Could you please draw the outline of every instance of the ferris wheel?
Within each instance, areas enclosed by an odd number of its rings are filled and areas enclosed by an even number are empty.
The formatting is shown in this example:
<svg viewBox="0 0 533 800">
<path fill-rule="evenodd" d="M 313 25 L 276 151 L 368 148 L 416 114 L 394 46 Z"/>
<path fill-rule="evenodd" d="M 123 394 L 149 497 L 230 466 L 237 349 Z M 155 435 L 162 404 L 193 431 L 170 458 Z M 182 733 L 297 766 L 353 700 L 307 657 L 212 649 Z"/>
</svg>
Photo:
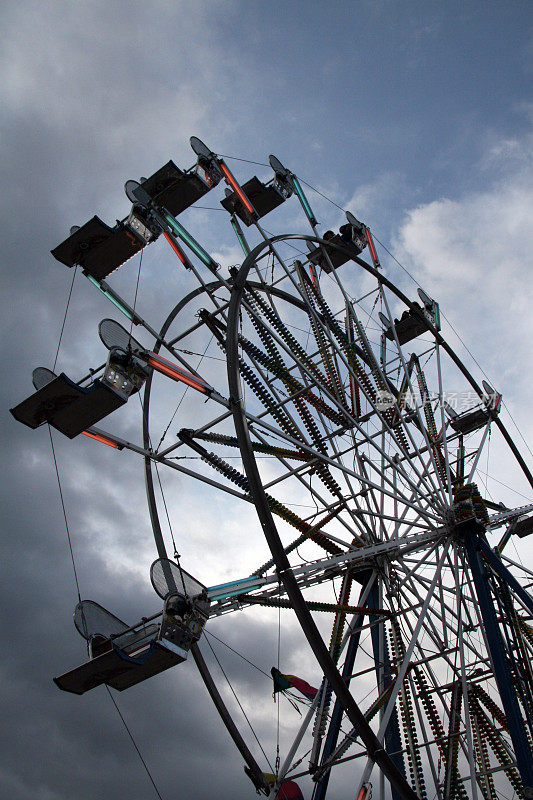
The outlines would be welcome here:
<svg viewBox="0 0 533 800">
<path fill-rule="evenodd" d="M 72 439 L 82 434 L 117 450 L 137 453 L 145 469 L 148 505 L 158 555 L 149 575 L 163 605 L 161 613 L 130 626 L 93 601 L 82 600 L 75 609 L 75 625 L 89 645 L 90 660 L 54 680 L 60 688 L 80 695 L 103 683 L 122 691 L 193 656 L 222 720 L 244 761 L 251 789 L 278 798 L 335 798 L 336 774 L 350 775 L 350 797 L 437 800 L 533 798 L 533 598 L 533 571 L 506 554 L 507 543 L 533 534 L 533 503 L 518 505 L 495 495 L 486 464 L 493 430 L 531 489 L 533 476 L 500 416 L 502 395 L 485 380 L 479 383 L 442 335 L 439 303 L 420 288 L 413 299 L 388 277 L 369 227 L 348 210 L 339 228 L 321 233 L 301 180 L 275 156 L 270 156 L 271 179 L 238 182 L 224 159 L 192 136 L 196 165 L 183 171 L 170 161 L 150 177 L 125 183 L 131 214 L 111 228 L 95 216 L 51 252 L 60 262 L 83 273 L 126 319 L 104 318 L 97 327 L 107 361 L 80 381 L 40 366 L 33 373 L 35 392 L 11 411 L 16 419 L 34 429 L 47 424 Z M 304 661 L 298 675 L 287 674 L 280 659 L 272 670 L 274 692 L 303 707 L 301 723 L 281 745 L 271 755 L 247 734 L 202 654 L 214 620 L 238 613 L 269 613 L 294 615 L 314 657 Z M 146 319 L 107 282 L 109 275 L 162 236 L 168 244 L 168 255 L 186 275 L 187 291 L 171 300 L 163 326 Z M 222 266 L 178 218 L 221 183 L 227 185 L 221 203 L 242 254 L 241 265 Z M 179 541 L 179 513 L 191 486 L 237 521 L 226 549 L 216 529 Z M 186 572 L 186 558 L 212 538 L 223 579 L 209 586 L 201 574 Z M 120 415 L 140 397 L 139 439 L 132 441 L 120 431 Z M 283 216 L 301 206 L 304 233 L 284 233 Z M 280 234 L 264 229 L 264 217 L 280 222 Z M 259 521 L 249 529 L 252 511 Z"/>
</svg>

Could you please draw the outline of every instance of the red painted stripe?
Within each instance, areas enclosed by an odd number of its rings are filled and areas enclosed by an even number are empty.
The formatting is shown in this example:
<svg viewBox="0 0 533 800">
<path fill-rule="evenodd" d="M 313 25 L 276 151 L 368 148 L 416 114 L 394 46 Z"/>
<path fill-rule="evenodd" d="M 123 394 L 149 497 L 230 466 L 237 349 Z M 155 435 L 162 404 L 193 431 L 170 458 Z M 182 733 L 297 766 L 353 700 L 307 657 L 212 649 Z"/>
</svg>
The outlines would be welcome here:
<svg viewBox="0 0 533 800">
<path fill-rule="evenodd" d="M 168 242 L 173 250 L 180 260 L 185 266 L 188 266 L 187 259 L 185 255 L 181 249 L 173 239 L 168 232 L 164 231 L 163 234 L 165 238 Z"/>
<path fill-rule="evenodd" d="M 257 215 L 253 206 L 240 186 L 222 159 L 219 163 L 227 182 L 230 184 L 238 196 L 248 212 L 254 217 Z"/>
<path fill-rule="evenodd" d="M 367 227 L 365 227 L 366 232 L 368 244 L 374 265 L 379 265 L 379 259 L 378 259 L 370 229 Z"/>
<path fill-rule="evenodd" d="M 93 433 L 89 431 L 83 431 L 82 434 L 90 438 L 94 439 L 111 447 L 118 449 L 118 444 L 111 439 L 102 435 Z"/>
<path fill-rule="evenodd" d="M 190 374 L 171 365 L 163 359 L 159 362 L 159 358 L 149 357 L 148 364 L 158 371 L 179 382 L 183 382 L 200 392 L 207 393 L 206 386 L 201 384 Z"/>
</svg>

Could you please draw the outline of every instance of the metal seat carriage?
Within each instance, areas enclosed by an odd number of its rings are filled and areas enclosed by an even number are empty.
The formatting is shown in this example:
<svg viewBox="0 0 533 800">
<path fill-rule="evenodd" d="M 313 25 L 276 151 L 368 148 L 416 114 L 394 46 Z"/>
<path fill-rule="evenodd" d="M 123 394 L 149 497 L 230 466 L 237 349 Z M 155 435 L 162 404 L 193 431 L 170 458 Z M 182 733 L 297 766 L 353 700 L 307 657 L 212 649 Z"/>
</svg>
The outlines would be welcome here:
<svg viewBox="0 0 533 800">
<path fill-rule="evenodd" d="M 199 640 L 209 613 L 209 601 L 206 588 L 185 571 L 169 561 L 157 560 L 151 567 L 152 584 L 164 602 L 163 611 L 132 626 L 128 625 L 94 601 L 84 600 L 78 603 L 74 612 L 74 624 L 78 632 L 87 642 L 90 660 L 53 680 L 62 691 L 82 694 L 104 683 L 121 692 L 186 660 L 191 646 Z"/>
</svg>

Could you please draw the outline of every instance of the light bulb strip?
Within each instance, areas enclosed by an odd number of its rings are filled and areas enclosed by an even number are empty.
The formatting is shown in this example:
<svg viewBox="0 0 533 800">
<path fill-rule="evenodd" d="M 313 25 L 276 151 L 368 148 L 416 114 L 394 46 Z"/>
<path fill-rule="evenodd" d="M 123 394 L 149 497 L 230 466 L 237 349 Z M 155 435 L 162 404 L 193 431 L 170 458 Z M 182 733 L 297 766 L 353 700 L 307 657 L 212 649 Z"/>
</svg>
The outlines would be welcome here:
<svg viewBox="0 0 533 800">
<path fill-rule="evenodd" d="M 290 178 L 294 189 L 300 201 L 304 211 L 309 220 L 310 224 L 313 226 L 317 226 L 317 221 L 314 215 L 297 177 L 291 173 Z"/>
<path fill-rule="evenodd" d="M 248 256 L 251 252 L 243 232 L 238 222 L 233 215 L 231 218 L 231 224 L 236 235 L 240 245 L 243 251 L 245 256 Z"/>
<path fill-rule="evenodd" d="M 218 265 L 204 249 L 172 215 L 167 210 L 163 214 L 165 222 L 170 226 L 173 231 L 181 240 L 185 242 L 192 251 L 201 259 L 203 263 L 211 269 L 214 270 L 218 269 Z"/>
<path fill-rule="evenodd" d="M 372 259 L 375 268 L 379 268 L 381 267 L 379 259 L 376 251 L 371 233 L 369 228 L 365 226 L 365 231 L 369 249 Z"/>
<path fill-rule="evenodd" d="M 170 245 L 175 254 L 176 254 L 183 265 L 188 269 L 192 268 L 188 258 L 181 248 L 179 246 L 171 234 L 164 230 L 163 233 L 164 237 Z"/>
<path fill-rule="evenodd" d="M 109 446 L 116 449 L 121 449 L 117 442 L 108 437 L 92 432 L 88 428 L 88 430 L 82 432 L 82 434 L 86 436 Z"/>
<path fill-rule="evenodd" d="M 149 353 L 148 360 L 148 364 L 157 371 L 169 377 L 178 382 L 182 382 L 191 387 L 204 394 L 210 394 L 212 387 L 200 378 L 199 378 L 169 362 L 157 354 L 153 353 Z"/>
<path fill-rule="evenodd" d="M 137 324 L 136 320 L 134 318 L 134 313 L 107 289 L 103 287 L 101 283 L 89 273 L 85 273 L 90 282 L 98 288 L 101 292 L 103 294 L 131 321 Z"/>
<path fill-rule="evenodd" d="M 219 159 L 218 162 L 226 181 L 233 189 L 250 215 L 255 219 L 258 217 L 257 213 L 252 204 L 241 187 L 236 180 L 222 159 Z"/>
</svg>

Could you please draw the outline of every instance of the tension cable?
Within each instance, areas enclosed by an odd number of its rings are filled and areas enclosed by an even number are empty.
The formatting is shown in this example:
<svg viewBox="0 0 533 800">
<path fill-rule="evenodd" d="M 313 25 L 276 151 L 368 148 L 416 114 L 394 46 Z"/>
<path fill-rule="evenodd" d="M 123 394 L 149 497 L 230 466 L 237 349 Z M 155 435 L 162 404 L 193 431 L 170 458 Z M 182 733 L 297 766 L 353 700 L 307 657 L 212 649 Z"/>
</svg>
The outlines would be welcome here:
<svg viewBox="0 0 533 800">
<path fill-rule="evenodd" d="M 67 534 L 67 538 L 71 557 L 77 592 L 79 602 L 81 603 L 81 597 L 79 583 L 76 566 L 72 545 L 70 531 L 66 511 L 62 489 L 58 466 L 55 451 L 52 435 L 51 427 L 48 425 L 49 434 L 53 458 L 59 491 L 64 520 Z"/>
<path fill-rule="evenodd" d="M 159 791 L 150 771 L 130 730 L 107 684 L 104 684 L 108 694 L 127 732 L 134 747 L 145 770 L 153 786 L 158 798 L 163 799 Z"/>
<path fill-rule="evenodd" d="M 66 305 L 65 312 L 61 329 L 58 343 L 54 361 L 52 371 L 53 372 L 55 371 L 61 343 L 66 321 L 70 303 L 73 290 L 74 282 L 76 277 L 77 271 L 77 263 L 75 266 L 69 293 Z"/>
<path fill-rule="evenodd" d="M 244 717 L 260 749 L 271 770 L 274 771 L 270 761 L 248 717 L 236 693 L 213 648 L 208 639 L 205 639 L 219 667 L 227 682 Z"/>
</svg>

